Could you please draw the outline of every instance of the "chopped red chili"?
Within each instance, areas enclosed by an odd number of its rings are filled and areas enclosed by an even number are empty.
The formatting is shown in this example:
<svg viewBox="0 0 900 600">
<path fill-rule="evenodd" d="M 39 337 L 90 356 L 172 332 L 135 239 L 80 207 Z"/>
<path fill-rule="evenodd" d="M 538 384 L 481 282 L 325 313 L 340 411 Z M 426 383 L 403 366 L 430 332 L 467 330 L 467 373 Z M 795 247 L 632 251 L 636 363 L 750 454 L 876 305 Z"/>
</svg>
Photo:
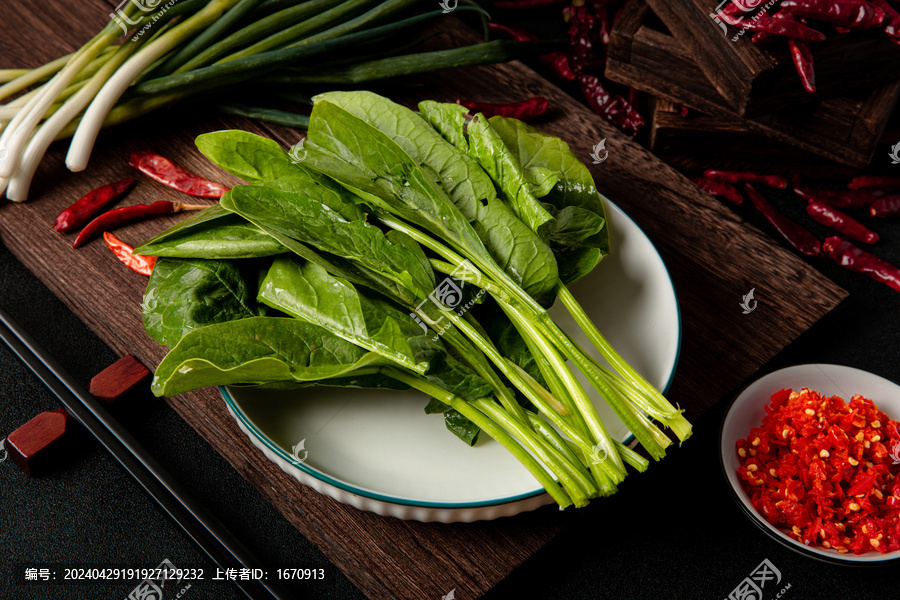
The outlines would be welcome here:
<svg viewBox="0 0 900 600">
<path fill-rule="evenodd" d="M 869 189 L 875 189 L 883 191 L 900 191 L 900 177 L 896 176 L 883 176 L 861 175 L 853 178 L 848 185 L 848 188 L 852 190 Z"/>
<path fill-rule="evenodd" d="M 794 192 L 806 200 L 813 200 L 826 203 L 839 208 L 864 208 L 868 207 L 883 194 L 879 191 L 867 190 L 824 190 L 808 188 L 800 183 L 799 178 L 795 177 L 792 181 Z"/>
<path fill-rule="evenodd" d="M 749 184 L 745 184 L 745 190 L 752 203 L 788 242 L 801 253 L 808 256 L 819 256 L 821 252 L 821 244 L 808 230 L 776 210 L 767 199 Z"/>
<path fill-rule="evenodd" d="M 532 120 L 546 113 L 549 107 L 549 101 L 545 98 L 539 96 L 512 103 L 499 104 L 458 99 L 457 103 L 469 109 L 472 113 L 479 112 L 483 113 L 486 117 L 500 116 L 514 118 L 524 121 Z"/>
<path fill-rule="evenodd" d="M 782 176 L 761 174 L 745 171 L 732 171 L 708 170 L 702 175 L 707 178 L 724 181 L 730 183 L 742 183 L 757 184 L 773 188 L 782 189 L 786 189 L 789 184 L 788 180 Z"/>
<path fill-rule="evenodd" d="M 137 255 L 133 254 L 133 247 L 125 243 L 120 240 L 110 232 L 104 232 L 103 236 L 106 243 L 110 249 L 119 259 L 124 264 L 133 271 L 143 275 L 150 276 L 157 261 L 157 256 Z"/>
<path fill-rule="evenodd" d="M 564 52 L 554 52 L 537 57 L 543 63 L 552 71 L 560 77 L 567 80 L 574 80 L 576 76 L 569 63 L 569 58 Z M 488 25 L 489 30 L 498 31 L 504 33 L 516 41 L 537 41 L 539 38 L 535 35 L 521 28 L 503 25 L 490 21 Z"/>
<path fill-rule="evenodd" d="M 836 396 L 829 398 L 805 388 L 799 392 L 783 389 L 772 395 L 761 426 L 751 429 L 747 437 L 736 442 L 736 449 L 740 463 L 737 473 L 754 508 L 771 524 L 785 528 L 786 534 L 806 545 L 818 545 L 844 553 L 861 554 L 875 550 L 883 554 L 900 549 L 900 469 L 891 456 L 900 446 L 900 426 L 868 399 L 856 394 L 848 403 Z"/>
<path fill-rule="evenodd" d="M 835 236 L 826 239 L 823 245 L 823 252 L 838 264 L 850 270 L 862 273 L 875 280 L 885 284 L 900 293 L 900 269 L 893 265 L 857 247 L 850 242 L 839 237 Z"/>
<path fill-rule="evenodd" d="M 900 216 L 900 194 L 879 198 L 872 203 L 869 208 L 870 215 L 874 217 L 895 217 Z"/>
<path fill-rule="evenodd" d="M 112 203 L 128 191 L 135 181 L 130 176 L 119 181 L 101 186 L 89 192 L 63 211 L 57 216 L 53 226 L 56 231 L 61 232 L 73 231 L 85 223 L 104 208 Z"/>
<path fill-rule="evenodd" d="M 806 210 L 810 217 L 817 222 L 845 235 L 851 239 L 868 244 L 875 244 L 879 239 L 878 234 L 870 230 L 863 224 L 828 204 L 811 200 L 806 206 Z"/>
<path fill-rule="evenodd" d="M 158 201 L 148 205 L 142 204 L 119 208 L 105 213 L 91 221 L 79 234 L 73 243 L 73 247 L 77 248 L 98 236 L 103 232 L 143 219 L 155 216 L 177 213 L 186 210 L 201 210 L 208 207 L 207 205 L 196 205 L 167 201 Z"/>
<path fill-rule="evenodd" d="M 702 177 L 692 177 L 691 180 L 695 182 L 700 188 L 714 196 L 724 199 L 737 206 L 743 203 L 744 199 L 738 189 L 731 184 L 724 181 Z"/>
<path fill-rule="evenodd" d="M 151 152 L 144 151 L 132 154 L 129 158 L 129 164 L 153 179 L 171 188 L 192 196 L 206 198 L 219 198 L 231 188 L 199 176 L 187 170 L 166 158 Z"/>
<path fill-rule="evenodd" d="M 861 2 L 857 0 L 783 0 L 780 6 L 782 10 L 786 10 L 800 17 L 825 22 L 840 27 L 851 29 L 866 29 L 876 27 L 881 24 L 885 16 L 884 10 L 867 2 Z"/>
</svg>

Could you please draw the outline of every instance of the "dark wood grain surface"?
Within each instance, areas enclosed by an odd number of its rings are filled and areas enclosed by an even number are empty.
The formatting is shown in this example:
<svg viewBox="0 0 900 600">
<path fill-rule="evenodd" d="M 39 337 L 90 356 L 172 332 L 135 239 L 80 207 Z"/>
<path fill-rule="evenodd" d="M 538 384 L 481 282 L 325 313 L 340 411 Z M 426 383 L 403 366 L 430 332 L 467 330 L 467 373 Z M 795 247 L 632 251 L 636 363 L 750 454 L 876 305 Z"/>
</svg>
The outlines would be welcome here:
<svg viewBox="0 0 900 600">
<path fill-rule="evenodd" d="M 655 29 L 651 24 L 653 16 L 649 5 L 643 0 L 635 0 L 627 6 L 612 32 L 606 74 L 611 79 L 649 93 L 704 112 L 709 116 L 703 123 L 685 123 L 687 131 L 719 133 L 723 144 L 730 142 L 741 151 L 752 149 L 761 155 L 770 152 L 772 144 L 756 143 L 754 134 L 761 134 L 774 140 L 852 167 L 863 168 L 870 163 L 885 127 L 900 97 L 900 81 L 896 80 L 871 89 L 861 89 L 855 93 L 823 100 L 799 107 L 788 108 L 751 118 L 742 118 L 717 90 L 682 43 L 668 32 Z M 713 150 L 710 146 L 688 144 L 688 148 L 699 147 L 707 151 Z"/>
<path fill-rule="evenodd" d="M 727 36 L 709 16 L 720 4 L 721 0 L 647 0 L 650 6 L 694 59 L 710 81 L 738 114 L 748 116 L 767 114 L 783 108 L 846 94 L 848 90 L 871 87 L 892 80 L 900 70 L 900 48 L 879 31 L 860 31 L 841 36 L 830 35 L 826 40 L 812 45 L 816 75 L 816 93 L 810 94 L 803 89 L 785 45 L 780 43 L 771 50 L 762 50 L 750 41 L 750 33 L 732 41 L 739 30 L 736 26 L 728 26 Z"/>
<path fill-rule="evenodd" d="M 499 67 L 459 70 L 416 79 L 414 88 L 395 88 L 394 96 L 408 102 L 419 96 L 452 101 L 459 95 L 490 101 L 541 93 L 554 104 L 553 115 L 539 127 L 568 141 L 577 155 L 587 158 L 593 144 L 606 139 L 609 159 L 591 168 L 600 189 L 633 217 L 657 245 L 670 270 L 680 300 L 683 328 L 682 354 L 670 396 L 695 417 L 724 398 L 774 354 L 840 304 L 846 293 L 757 229 L 751 227 L 640 146 L 618 133 L 575 101 L 519 63 Z M 439 598 L 455 587 L 459 597 L 479 597 L 579 515 L 548 509 L 486 523 L 444 525 L 402 521 L 357 511 L 307 489 L 265 459 L 242 435 L 215 390 L 207 389 L 168 399 L 168 403 L 371 598 Z M 66 144 L 54 145 L 40 169 L 28 203 L 0 203 L 0 240 L 118 354 L 133 354 L 152 367 L 165 352 L 142 332 L 139 306 L 146 279 L 124 268 L 99 239 L 76 251 L 71 248 L 72 237 L 58 235 L 51 227 L 55 214 L 89 189 L 131 173 L 126 158 L 132 151 L 152 149 L 207 177 L 235 183 L 204 160 L 191 142 L 199 132 L 240 126 L 272 136 L 286 147 L 299 140 L 300 132 L 211 115 L 207 106 L 181 110 L 167 110 L 102 134 L 87 171 L 71 175 L 63 167 Z M 103 25 L 110 5 L 94 0 L 64 6 L 0 1 L 0 67 L 34 66 L 78 46 Z M 129 226 L 118 231 L 123 240 L 136 244 L 177 220 L 168 217 Z M 177 194 L 144 178 L 122 204 L 175 198 Z M 449 32 L 444 42 L 472 41 L 475 37 L 449 16 L 441 25 Z M 754 287 L 759 306 L 751 315 L 742 315 L 738 303 Z"/>
</svg>

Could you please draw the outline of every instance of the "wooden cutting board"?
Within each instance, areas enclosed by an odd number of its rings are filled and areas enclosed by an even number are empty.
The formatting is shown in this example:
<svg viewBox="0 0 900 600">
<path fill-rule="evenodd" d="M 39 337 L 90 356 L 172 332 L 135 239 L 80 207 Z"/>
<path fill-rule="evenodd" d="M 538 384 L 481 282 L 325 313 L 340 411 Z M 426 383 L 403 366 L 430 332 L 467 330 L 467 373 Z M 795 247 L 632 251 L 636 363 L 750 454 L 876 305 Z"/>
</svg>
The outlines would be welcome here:
<svg viewBox="0 0 900 600">
<path fill-rule="evenodd" d="M 470 69 L 415 78 L 415 85 L 393 95 L 408 102 L 416 96 L 453 101 L 459 96 L 491 102 L 539 94 L 550 98 L 554 113 L 539 127 L 566 140 L 587 163 L 593 145 L 606 138 L 610 157 L 600 165 L 590 165 L 601 191 L 628 212 L 654 241 L 671 271 L 680 303 L 683 327 L 682 355 L 669 396 L 695 417 L 721 400 L 786 345 L 841 303 L 846 293 L 759 230 L 753 228 L 638 145 L 619 133 L 571 98 L 518 62 L 498 67 Z M 168 403 L 372 599 L 439 598 L 455 587 L 458 598 L 478 598 L 579 516 L 575 510 L 562 513 L 550 508 L 492 522 L 469 524 L 426 524 L 376 516 L 340 504 L 305 487 L 266 460 L 241 434 L 215 389 L 207 389 L 168 399 Z M 60 236 L 50 226 L 59 211 L 91 188 L 133 173 L 126 163 L 129 153 L 150 148 L 205 176 L 236 184 L 205 161 L 191 142 L 197 134 L 214 129 L 241 127 L 275 137 L 286 147 L 300 139 L 300 132 L 215 116 L 205 105 L 193 110 L 164 111 L 102 134 L 87 171 L 73 175 L 63 168 L 66 144 L 54 145 L 40 169 L 27 204 L 0 203 L 0 240 L 116 352 L 134 354 L 149 366 L 156 366 L 165 351 L 142 333 L 140 303 L 146 279 L 124 268 L 99 239 L 76 251 L 71 248 L 72 236 Z M 46 3 L 0 1 L 0 68 L 34 66 L 76 48 L 104 25 L 110 6 L 99 0 L 90 0 L 58 7 Z M 139 183 L 121 205 L 177 198 L 177 194 L 139 175 Z M 130 226 L 116 233 L 134 245 L 175 222 L 176 218 L 165 218 Z M 450 17 L 442 21 L 449 43 L 471 42 L 476 36 Z M 759 308 L 744 316 L 738 302 L 753 287 Z"/>
</svg>

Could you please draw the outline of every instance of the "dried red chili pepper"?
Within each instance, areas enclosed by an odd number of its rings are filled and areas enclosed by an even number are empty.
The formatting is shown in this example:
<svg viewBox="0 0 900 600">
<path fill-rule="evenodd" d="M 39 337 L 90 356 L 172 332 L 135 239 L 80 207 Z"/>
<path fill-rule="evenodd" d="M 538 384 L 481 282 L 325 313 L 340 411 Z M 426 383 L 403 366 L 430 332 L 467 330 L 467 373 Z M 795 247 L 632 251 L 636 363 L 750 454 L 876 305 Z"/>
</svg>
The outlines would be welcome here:
<svg viewBox="0 0 900 600">
<path fill-rule="evenodd" d="M 794 192 L 806 200 L 812 200 L 826 203 L 838 208 L 864 208 L 868 207 L 883 194 L 881 192 L 868 190 L 825 190 L 808 188 L 800 183 L 799 178 L 794 177 L 792 183 Z"/>
<path fill-rule="evenodd" d="M 587 6 L 572 6 L 566 7 L 563 11 L 564 19 L 570 23 L 568 34 L 570 45 L 569 56 L 575 70 L 579 71 L 593 66 L 602 67 L 603 62 L 602 57 L 598 57 L 594 50 L 594 45 L 598 38 L 596 31 L 596 19 Z"/>
<path fill-rule="evenodd" d="M 876 27 L 881 24 L 885 16 L 884 10 L 867 2 L 862 2 L 842 0 L 783 0 L 780 6 L 783 10 L 787 10 L 800 17 L 826 22 L 833 25 L 850 29 L 866 29 Z"/>
<path fill-rule="evenodd" d="M 816 91 L 815 76 L 812 53 L 805 42 L 789 39 L 788 44 L 792 59 L 803 86 L 807 92 L 812 93 Z"/>
<path fill-rule="evenodd" d="M 522 10 L 537 9 L 566 3 L 569 0 L 497 0 L 494 4 L 495 8 Z"/>
<path fill-rule="evenodd" d="M 700 188 L 714 196 L 724 199 L 737 206 L 742 204 L 744 200 L 738 189 L 729 183 L 719 180 L 712 179 L 705 177 L 692 177 L 691 180 L 695 182 Z"/>
<path fill-rule="evenodd" d="M 578 80 L 585 98 L 593 111 L 604 117 L 623 132 L 633 137 L 645 123 L 643 117 L 621 96 L 610 93 L 599 78 L 593 75 L 583 73 L 578 76 Z"/>
<path fill-rule="evenodd" d="M 879 198 L 870 205 L 869 210 L 871 216 L 880 218 L 900 216 L 900 195 L 892 195 Z"/>
<path fill-rule="evenodd" d="M 749 198 L 754 205 L 763 215 L 790 244 L 801 253 L 810 256 L 819 256 L 821 252 L 821 244 L 808 230 L 776 210 L 767 199 L 749 184 L 745 184 L 745 190 Z"/>
<path fill-rule="evenodd" d="M 133 153 L 129 158 L 129 164 L 153 179 L 167 186 L 192 196 L 204 198 L 219 198 L 231 189 L 221 184 L 201 177 L 185 169 L 166 158 L 148 151 Z"/>
<path fill-rule="evenodd" d="M 776 175 L 759 174 L 747 171 L 734 171 L 708 170 L 702 175 L 707 178 L 723 181 L 729 183 L 746 183 L 763 185 L 769 187 L 779 189 L 786 189 L 789 184 L 788 180 L 782 176 Z"/>
<path fill-rule="evenodd" d="M 100 215 L 83 228 L 73 243 L 73 247 L 77 248 L 98 236 L 104 231 L 117 228 L 126 224 L 150 217 L 177 213 L 186 210 L 201 210 L 208 207 L 208 205 L 194 205 L 168 201 L 158 201 L 148 205 L 144 204 L 135 205 L 112 210 Z"/>
<path fill-rule="evenodd" d="M 101 186 L 89 192 L 63 211 L 57 216 L 53 226 L 57 232 L 68 232 L 76 229 L 85 223 L 104 208 L 119 198 L 130 189 L 134 181 L 130 176 L 119 181 Z"/>
<path fill-rule="evenodd" d="M 569 63 L 569 58 L 564 52 L 553 52 L 537 57 L 538 59 L 560 77 L 567 80 L 574 80 L 576 76 Z M 537 41 L 539 38 L 535 35 L 523 29 L 499 24 L 491 21 L 487 24 L 490 30 L 504 33 L 517 41 Z"/>
<path fill-rule="evenodd" d="M 812 219 L 821 224 L 847 236 L 852 239 L 867 244 L 875 244 L 879 239 L 878 234 L 865 227 L 862 223 L 839 211 L 828 204 L 811 200 L 806 207 L 807 212 Z"/>
<path fill-rule="evenodd" d="M 474 114 L 476 112 L 482 112 L 486 117 L 498 116 L 514 118 L 524 121 L 528 121 L 538 117 L 546 113 L 549 107 L 549 101 L 543 97 L 537 96 L 516 102 L 499 104 L 483 102 L 478 102 L 461 99 L 457 100 L 457 103 L 465 107 Z"/>
<path fill-rule="evenodd" d="M 777 19 L 763 15 L 753 18 L 736 21 L 737 26 L 754 31 L 767 33 L 791 39 L 808 42 L 817 42 L 825 40 L 826 36 L 822 33 L 799 22 L 785 18 Z"/>
<path fill-rule="evenodd" d="M 838 264 L 850 270 L 862 273 L 889 286 L 896 291 L 900 292 L 900 269 L 893 265 L 857 247 L 850 242 L 834 235 L 825 239 L 823 246 L 823 252 Z"/>
<path fill-rule="evenodd" d="M 681 104 L 678 108 L 679 115 L 683 118 L 687 118 L 691 115 L 691 111 L 689 107 L 682 105 Z"/>
<path fill-rule="evenodd" d="M 127 267 L 136 272 L 143 275 L 150 276 L 157 260 L 156 256 L 137 255 L 133 254 L 133 247 L 126 244 L 109 232 L 104 232 L 103 236 L 106 243 L 110 249 Z"/>
<path fill-rule="evenodd" d="M 882 23 L 884 31 L 894 43 L 900 44 L 900 13 L 895 9 L 885 0 L 872 0 L 874 4 L 883 10 L 885 14 L 884 20 Z"/>
<path fill-rule="evenodd" d="M 883 191 L 900 191 L 900 177 L 894 176 L 883 176 L 861 175 L 853 178 L 848 185 L 848 188 L 852 190 L 867 189 L 875 189 Z"/>
</svg>

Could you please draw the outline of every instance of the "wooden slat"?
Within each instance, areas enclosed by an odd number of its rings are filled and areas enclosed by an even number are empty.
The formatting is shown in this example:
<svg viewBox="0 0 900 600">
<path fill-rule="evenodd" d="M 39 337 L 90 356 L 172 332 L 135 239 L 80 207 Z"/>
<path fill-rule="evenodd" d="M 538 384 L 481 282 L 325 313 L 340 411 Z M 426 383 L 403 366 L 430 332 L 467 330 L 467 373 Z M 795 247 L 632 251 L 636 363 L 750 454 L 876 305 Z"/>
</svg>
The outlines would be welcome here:
<svg viewBox="0 0 900 600">
<path fill-rule="evenodd" d="M 701 111 L 711 116 L 704 120 L 703 126 L 720 125 L 719 130 L 705 130 L 708 138 L 718 131 L 722 146 L 730 141 L 736 146 L 741 145 L 737 152 L 757 151 L 762 156 L 773 147 L 788 145 L 848 166 L 862 168 L 870 163 L 882 132 L 900 97 L 900 79 L 866 92 L 833 98 L 752 118 L 742 118 L 716 89 L 681 43 L 669 33 L 657 30 L 648 24 L 653 15 L 645 0 L 632 0 L 611 33 L 610 56 L 607 62 L 606 74 L 609 78 L 652 94 Z M 685 123 L 686 130 L 700 132 L 700 123 Z M 760 138 L 759 133 L 779 143 L 754 143 Z M 686 141 L 693 141 L 694 135 L 688 135 Z"/>
<path fill-rule="evenodd" d="M 779 45 L 772 51 L 762 50 L 750 41 L 750 33 L 732 42 L 738 28 L 729 25 L 727 37 L 709 16 L 719 4 L 721 0 L 647 0 L 649 5 L 683 46 L 734 111 L 741 116 L 754 116 L 768 114 L 781 109 L 846 94 L 848 90 L 871 88 L 894 79 L 900 70 L 900 46 L 891 42 L 880 30 L 859 31 L 840 36 L 830 36 L 827 40 L 813 44 L 817 91 L 811 95 L 803 89 L 785 45 Z"/>
<path fill-rule="evenodd" d="M 577 155 L 587 158 L 592 144 L 606 137 L 610 159 L 591 169 L 601 190 L 631 214 L 658 246 L 671 272 L 679 296 L 684 330 L 681 360 L 670 396 L 695 417 L 723 398 L 779 350 L 839 304 L 845 292 L 790 253 L 722 207 L 633 141 L 624 137 L 571 98 L 518 62 L 500 67 L 466 69 L 415 79 L 416 87 L 392 89 L 395 96 L 408 103 L 418 96 L 450 101 L 463 94 L 473 99 L 502 100 L 533 94 L 548 96 L 554 107 L 553 118 L 540 127 L 569 141 Z M 243 437 L 215 391 L 207 389 L 168 399 L 168 403 L 372 599 L 439 598 L 455 587 L 458 597 L 476 598 L 488 590 L 578 516 L 577 512 L 560 513 L 552 508 L 486 523 L 444 525 L 402 521 L 357 511 L 307 489 L 272 464 Z M 61 236 L 50 228 L 56 214 L 87 190 L 132 172 L 126 164 L 128 153 L 151 148 L 201 174 L 230 184 L 237 182 L 206 162 L 191 142 L 199 132 L 238 126 L 272 136 L 286 147 L 298 141 L 300 132 L 229 118 L 217 118 L 204 107 L 164 111 L 102 134 L 87 171 L 71 175 L 63 167 L 66 144 L 55 145 L 40 168 L 30 202 L 19 205 L 0 203 L 0 240 L 116 352 L 134 355 L 147 365 L 155 365 L 165 352 L 142 332 L 139 306 L 146 279 L 122 267 L 99 239 L 76 251 L 71 248 L 72 236 Z M 37 64 L 75 47 L 100 25 L 109 7 L 98 0 L 66 5 L 23 5 L 1 0 L 2 67 Z M 138 243 L 178 220 L 174 216 L 124 227 L 118 233 L 127 242 Z M 123 204 L 175 198 L 175 193 L 143 178 Z M 451 18 L 441 19 L 452 43 L 478 39 Z M 742 315 L 737 303 L 754 286 L 759 306 L 751 315 Z M 65 22 L 80 30 L 55 37 L 44 24 Z M 793 301 L 797 289 L 803 290 L 804 302 Z"/>
</svg>

